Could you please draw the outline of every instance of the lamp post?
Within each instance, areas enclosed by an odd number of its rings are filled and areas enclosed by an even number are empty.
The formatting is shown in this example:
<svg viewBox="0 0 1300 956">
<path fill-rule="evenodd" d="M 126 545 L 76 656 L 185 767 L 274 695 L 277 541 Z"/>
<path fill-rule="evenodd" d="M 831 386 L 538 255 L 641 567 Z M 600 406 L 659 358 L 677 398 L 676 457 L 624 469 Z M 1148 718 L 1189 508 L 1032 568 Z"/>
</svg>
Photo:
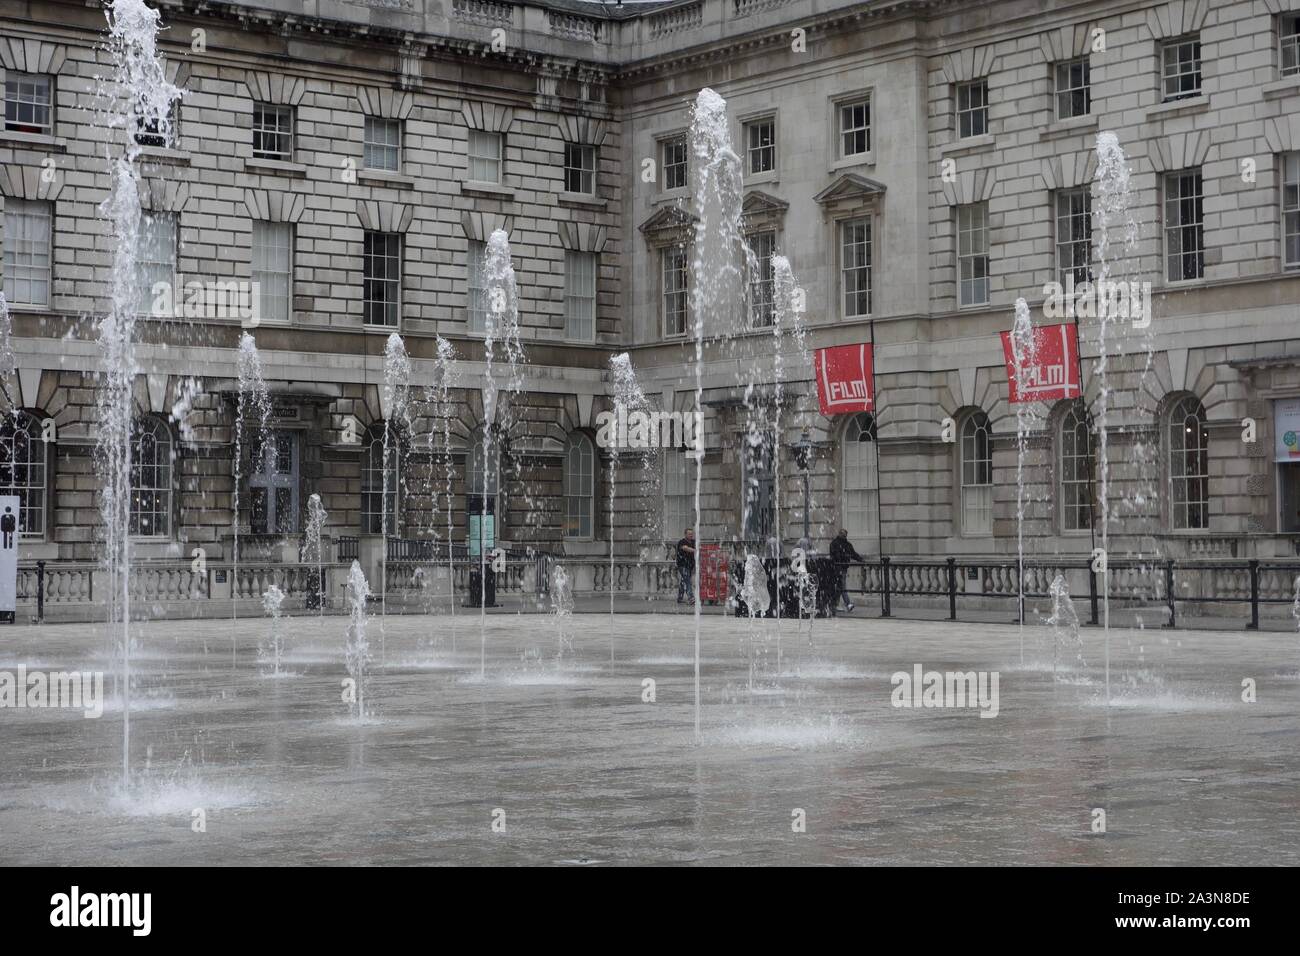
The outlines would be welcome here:
<svg viewBox="0 0 1300 956">
<path fill-rule="evenodd" d="M 802 433 L 800 439 L 791 446 L 794 454 L 796 464 L 802 473 L 803 487 L 803 540 L 810 542 L 810 525 L 809 521 L 810 501 L 810 468 L 813 445 L 809 438 L 809 432 L 805 429 Z"/>
</svg>

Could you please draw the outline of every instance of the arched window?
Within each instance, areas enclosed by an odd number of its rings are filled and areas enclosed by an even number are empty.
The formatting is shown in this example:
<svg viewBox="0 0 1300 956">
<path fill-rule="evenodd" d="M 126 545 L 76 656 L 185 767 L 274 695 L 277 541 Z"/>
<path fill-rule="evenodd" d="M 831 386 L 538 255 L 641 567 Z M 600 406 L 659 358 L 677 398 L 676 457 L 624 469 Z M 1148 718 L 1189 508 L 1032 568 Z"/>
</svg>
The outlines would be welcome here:
<svg viewBox="0 0 1300 956">
<path fill-rule="evenodd" d="M 1092 482 L 1092 453 L 1091 438 L 1086 411 L 1082 403 L 1075 403 L 1061 419 L 1059 438 L 1059 464 L 1061 512 L 1061 526 L 1064 531 L 1086 531 L 1092 527 L 1091 490 Z"/>
<path fill-rule="evenodd" d="M 367 534 L 396 534 L 399 493 L 402 436 L 395 429 L 389 432 L 387 454 L 385 458 L 385 423 L 378 423 L 371 426 L 367 434 L 367 447 L 363 458 L 361 480 L 361 530 Z"/>
<path fill-rule="evenodd" d="M 962 424 L 960 451 L 961 532 L 968 536 L 987 536 L 992 532 L 992 456 L 991 425 L 986 414 L 980 411 L 968 416 Z"/>
<path fill-rule="evenodd" d="M 40 538 L 46 533 L 48 494 L 47 490 L 49 451 L 48 445 L 43 436 L 41 421 L 29 412 L 19 411 L 5 417 L 0 425 L 0 494 L 18 496 L 20 500 L 19 530 L 21 537 Z"/>
<path fill-rule="evenodd" d="M 573 433 L 567 439 L 564 470 L 564 490 L 566 505 L 564 536 L 570 538 L 589 538 L 593 536 L 593 521 L 595 482 L 595 461 L 594 448 L 590 438 L 581 433 Z"/>
<path fill-rule="evenodd" d="M 842 452 L 842 486 L 843 492 L 842 525 L 849 533 L 850 539 L 878 537 L 878 483 L 876 442 L 876 426 L 873 415 L 859 412 L 850 419 L 845 429 Z"/>
<path fill-rule="evenodd" d="M 1169 444 L 1169 487 L 1171 523 L 1174 529 L 1209 529 L 1208 452 L 1208 434 L 1205 411 L 1200 401 L 1195 396 L 1186 396 L 1174 404 L 1170 411 L 1168 426 Z"/>
<path fill-rule="evenodd" d="M 169 429 L 160 418 L 149 416 L 134 420 L 131 450 L 131 485 L 129 531 L 133 536 L 165 538 L 171 535 L 173 446 Z"/>
</svg>

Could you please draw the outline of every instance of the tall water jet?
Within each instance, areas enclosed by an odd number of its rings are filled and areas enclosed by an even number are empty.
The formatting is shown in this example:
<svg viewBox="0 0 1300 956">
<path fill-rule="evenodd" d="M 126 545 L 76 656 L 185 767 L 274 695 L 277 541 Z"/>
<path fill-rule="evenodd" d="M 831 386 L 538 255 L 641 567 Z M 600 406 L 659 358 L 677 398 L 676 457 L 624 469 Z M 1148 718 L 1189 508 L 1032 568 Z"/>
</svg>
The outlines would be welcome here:
<svg viewBox="0 0 1300 956">
<path fill-rule="evenodd" d="M 1093 206 L 1093 245 L 1098 267 L 1095 286 L 1101 290 L 1110 280 L 1110 229 L 1120 229 L 1125 255 L 1130 254 L 1138 241 L 1138 228 L 1131 211 L 1132 197 L 1131 176 L 1127 158 L 1114 132 L 1109 131 L 1098 132 L 1096 143 L 1097 167 L 1092 186 Z M 1110 388 L 1108 378 L 1108 325 L 1111 318 L 1110 309 L 1102 304 L 1109 298 L 1099 292 L 1096 375 L 1099 384 L 1097 402 L 1098 465 L 1102 571 L 1103 577 L 1103 614 L 1106 702 L 1110 702 L 1109 527 L 1109 469 L 1107 424 Z"/>
<path fill-rule="evenodd" d="M 484 420 L 482 442 L 483 463 L 481 489 L 481 508 L 486 509 L 490 477 L 499 477 L 499 449 L 492 442 L 502 385 L 496 380 L 495 347 L 499 341 L 502 345 L 506 367 L 505 389 L 516 396 L 522 389 L 521 364 L 523 360 L 523 351 L 519 336 L 518 313 L 518 292 L 507 233 L 501 228 L 489 235 L 484 264 L 484 284 L 488 305 L 485 336 L 485 382 L 483 390 Z M 485 677 L 486 586 L 487 556 L 482 533 L 486 514 L 480 514 L 480 538 L 478 545 L 480 560 L 480 678 Z"/>
<path fill-rule="evenodd" d="M 263 595 L 263 609 L 270 619 L 270 629 L 267 646 L 262 653 L 263 658 L 271 663 L 272 669 L 269 676 L 280 678 L 284 647 L 282 619 L 282 607 L 285 596 L 284 592 L 275 584 L 270 584 Z"/>
<path fill-rule="evenodd" d="M 172 105 L 183 93 L 167 81 L 163 61 L 155 47 L 161 17 L 141 0 L 114 0 L 106 13 L 108 28 L 107 48 L 114 65 L 113 76 L 100 81 L 100 92 L 110 104 L 105 110 L 110 190 L 99 211 L 109 225 L 112 254 L 108 311 L 95 322 L 103 370 L 97 398 L 98 426 L 96 457 L 103 484 L 99 506 L 104 525 L 104 565 L 109 584 L 109 625 L 120 624 L 122 645 L 123 731 L 122 784 L 130 783 L 130 509 L 133 384 L 138 371 L 134 339 L 137 291 L 137 249 L 142 214 L 135 162 L 142 148 L 132 133 L 137 122 L 170 140 Z M 120 142 L 123 148 L 119 156 L 110 155 Z"/>
<path fill-rule="evenodd" d="M 318 493 L 312 493 L 309 498 L 307 510 L 307 520 L 303 553 L 304 562 L 316 563 L 317 573 L 315 586 L 319 620 L 322 627 L 326 597 L 323 570 L 324 547 L 322 537 L 328 514 Z"/>
<path fill-rule="evenodd" d="M 732 145 L 725 99 L 708 87 L 699 92 L 693 107 L 689 137 L 693 157 L 692 168 L 696 219 L 692 263 L 691 315 L 695 353 L 695 413 L 698 428 L 703 421 L 703 376 L 705 321 L 707 315 L 716 335 L 724 335 L 729 311 L 745 301 L 741 215 L 743 181 L 741 160 Z M 700 562 L 698 552 L 693 575 L 694 649 L 694 726 L 696 743 L 700 738 Z M 703 442 L 698 443 L 693 500 L 695 529 L 700 532 L 700 498 L 703 463 Z"/>
<path fill-rule="evenodd" d="M 625 352 L 612 355 L 609 364 L 615 402 L 616 421 L 621 422 L 635 412 L 643 415 L 650 411 L 650 404 L 637 380 L 630 355 Z M 615 438 L 609 445 L 608 512 L 609 556 L 609 568 L 610 661 L 614 661 L 615 535 L 615 514 L 617 471 L 622 445 L 621 436 Z M 650 450 L 656 443 L 648 440 L 642 443 L 641 462 L 644 471 L 649 463 Z"/>
<path fill-rule="evenodd" d="M 1053 636 L 1053 657 L 1052 661 L 1053 675 L 1057 673 L 1060 655 L 1063 648 L 1068 648 L 1074 651 L 1075 664 L 1080 666 L 1084 664 L 1079 620 L 1064 577 L 1058 573 L 1048 589 L 1052 602 L 1052 614 L 1047 620 Z"/>
<path fill-rule="evenodd" d="M 573 601 L 571 583 L 568 575 L 562 564 L 557 563 L 552 567 L 550 583 L 550 597 L 557 635 L 557 666 L 562 662 L 567 651 L 572 652 L 572 633 L 571 628 L 573 608 Z"/>
<path fill-rule="evenodd" d="M 0 392 L 5 400 L 10 412 L 16 412 L 19 407 L 9 389 L 16 372 L 16 363 L 13 350 L 12 337 L 12 317 L 4 293 L 0 290 Z"/>
<path fill-rule="evenodd" d="M 436 342 L 435 385 L 437 398 L 436 419 L 442 421 L 442 452 L 444 475 L 447 562 L 450 623 L 453 655 L 456 651 L 455 588 L 452 544 L 454 533 L 452 503 L 452 488 L 453 472 L 451 448 L 451 423 L 450 383 L 455 352 L 452 343 L 438 335 Z M 431 427 L 429 434 L 430 450 L 430 462 L 433 458 L 432 445 L 434 432 Z"/>
<path fill-rule="evenodd" d="M 750 554 L 746 558 L 744 569 L 744 578 L 741 590 L 741 598 L 745 604 L 749 621 L 747 647 L 748 665 L 748 688 L 752 693 L 757 662 L 757 650 L 760 628 L 755 622 L 764 618 L 769 607 L 768 576 L 764 569 L 762 560 L 758 555 Z"/>
<path fill-rule="evenodd" d="M 381 517 L 380 530 L 383 546 L 381 553 L 381 662 L 386 661 L 386 601 L 389 527 L 388 522 L 389 483 L 391 474 L 396 485 L 402 473 L 399 463 L 392 460 L 393 422 L 397 421 L 399 449 L 402 436 L 410 432 L 409 391 L 411 364 L 402 338 L 395 332 L 390 334 L 385 346 L 383 400 L 385 411 L 382 451 L 381 476 Z M 393 498 L 395 503 L 398 497 L 395 486 Z"/>
<path fill-rule="evenodd" d="M 243 479 L 242 472 L 245 432 L 251 415 L 254 429 L 252 439 L 248 446 L 254 456 L 261 456 L 263 462 L 274 461 L 274 455 L 268 456 L 265 444 L 268 437 L 271 408 L 269 393 L 264 379 L 261 361 L 254 338 L 245 331 L 240 337 L 237 352 L 237 373 L 236 416 L 234 434 L 232 531 L 233 529 L 231 590 L 232 608 L 232 670 L 237 664 L 237 637 L 236 628 L 239 593 L 240 488 Z"/>
<path fill-rule="evenodd" d="M 352 693 L 349 703 L 351 715 L 360 720 L 367 716 L 365 701 L 365 685 L 368 667 L 372 659 L 366 632 L 367 617 L 366 604 L 371 593 L 368 582 L 358 561 L 354 560 L 350 569 L 347 582 L 347 595 L 350 617 L 345 646 L 345 666 L 352 683 Z"/>
<path fill-rule="evenodd" d="M 1015 316 L 1010 338 L 1015 369 L 1017 397 L 1016 411 L 1017 461 L 1016 478 L 1018 601 L 1018 617 L 1020 640 L 1020 664 L 1024 665 L 1024 598 L 1025 594 L 1024 571 L 1024 531 L 1025 509 L 1024 467 L 1031 417 L 1026 399 L 1031 371 L 1037 364 L 1037 342 L 1028 304 L 1024 298 L 1017 298 L 1015 305 Z"/>
</svg>

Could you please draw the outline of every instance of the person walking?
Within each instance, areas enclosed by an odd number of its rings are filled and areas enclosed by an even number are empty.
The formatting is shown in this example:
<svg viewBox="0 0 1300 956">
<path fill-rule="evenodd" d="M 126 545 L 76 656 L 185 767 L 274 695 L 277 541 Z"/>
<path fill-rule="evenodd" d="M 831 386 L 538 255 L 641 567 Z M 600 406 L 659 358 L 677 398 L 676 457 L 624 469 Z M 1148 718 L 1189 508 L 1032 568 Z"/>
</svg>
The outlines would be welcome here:
<svg viewBox="0 0 1300 956">
<path fill-rule="evenodd" d="M 684 535 L 678 542 L 676 546 L 676 565 L 679 575 L 679 586 L 677 596 L 677 604 L 684 604 L 684 596 L 689 595 L 689 599 L 685 603 L 694 604 L 695 598 L 693 584 L 696 550 L 693 528 L 686 528 Z"/>
<path fill-rule="evenodd" d="M 849 540 L 846 529 L 841 529 L 830 545 L 830 556 L 835 568 L 837 586 L 846 611 L 852 612 L 855 608 L 849 597 L 846 587 L 847 567 L 851 561 L 862 562 L 863 558 L 858 553 Z"/>
</svg>

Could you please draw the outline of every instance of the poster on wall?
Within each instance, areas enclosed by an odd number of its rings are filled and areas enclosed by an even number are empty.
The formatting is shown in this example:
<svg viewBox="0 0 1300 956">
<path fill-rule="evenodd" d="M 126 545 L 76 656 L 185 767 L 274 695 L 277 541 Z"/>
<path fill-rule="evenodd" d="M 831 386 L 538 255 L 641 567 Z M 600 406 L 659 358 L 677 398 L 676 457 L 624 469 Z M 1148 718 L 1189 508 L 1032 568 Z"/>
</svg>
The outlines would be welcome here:
<svg viewBox="0 0 1300 956">
<path fill-rule="evenodd" d="M 20 500 L 17 495 L 0 496 L 0 612 L 11 620 L 16 608 L 16 582 L 20 523 L 19 522 Z"/>
<path fill-rule="evenodd" d="M 1275 462 L 1300 462 L 1300 398 L 1278 399 L 1274 405 Z"/>
<path fill-rule="evenodd" d="M 862 344 L 830 347 L 816 350 L 814 363 L 821 414 L 828 417 L 841 414 L 874 411 L 874 388 L 871 344 Z"/>
<path fill-rule="evenodd" d="M 495 516 L 491 514 L 484 515 L 470 514 L 469 519 L 468 554 L 477 558 L 480 554 L 480 543 L 490 553 L 495 547 Z"/>
<path fill-rule="evenodd" d="M 1006 331 L 1001 333 L 1009 385 L 1009 401 L 1013 404 L 1024 402 L 1047 401 L 1076 398 L 1080 396 L 1077 330 L 1076 325 L 1068 324 L 1036 327 L 1034 331 L 1034 345 L 1037 360 L 1032 362 L 1026 356 L 1023 364 L 1023 394 L 1014 354 L 1011 332 Z"/>
</svg>

